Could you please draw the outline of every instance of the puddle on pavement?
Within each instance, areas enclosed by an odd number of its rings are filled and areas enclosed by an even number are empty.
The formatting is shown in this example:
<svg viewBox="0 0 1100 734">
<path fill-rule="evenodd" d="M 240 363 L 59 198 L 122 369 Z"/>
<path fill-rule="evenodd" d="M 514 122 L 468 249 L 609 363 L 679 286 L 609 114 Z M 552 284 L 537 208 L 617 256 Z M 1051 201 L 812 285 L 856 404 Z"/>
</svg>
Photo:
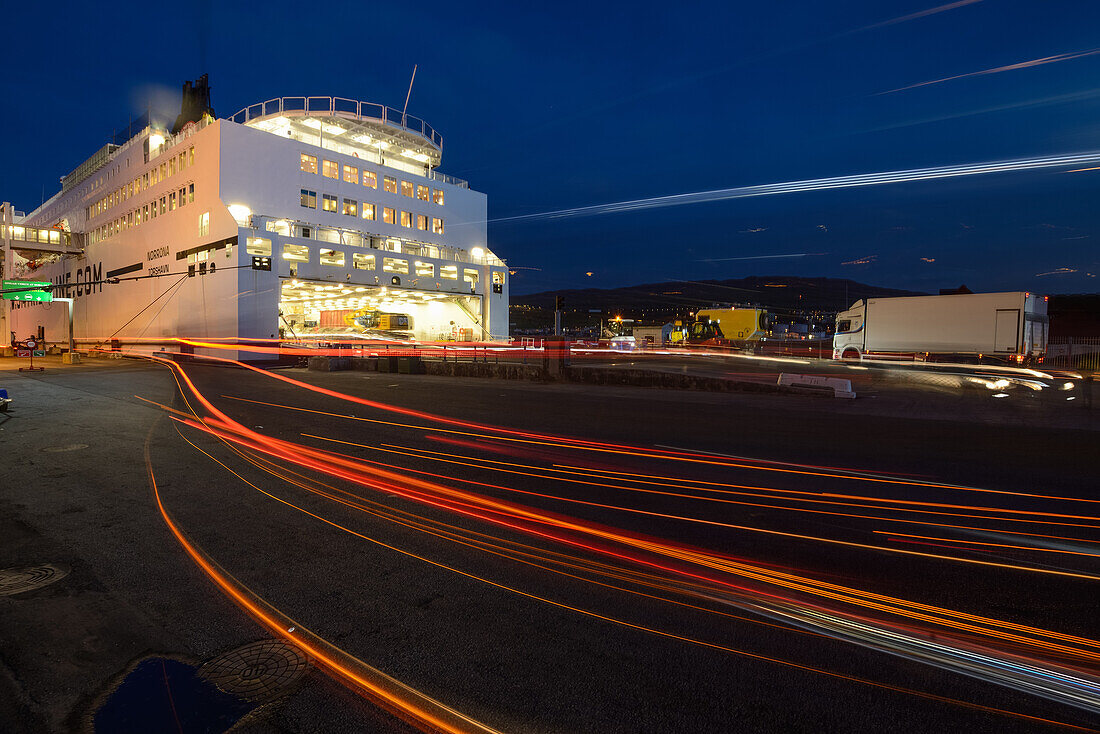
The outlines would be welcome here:
<svg viewBox="0 0 1100 734">
<path fill-rule="evenodd" d="M 153 657 L 141 661 L 106 699 L 93 716 L 94 731 L 98 734 L 141 732 L 148 734 L 164 734 L 220 733 L 229 729 L 254 708 L 255 704 L 221 691 L 212 683 L 198 676 L 196 667 L 169 658 Z"/>
</svg>

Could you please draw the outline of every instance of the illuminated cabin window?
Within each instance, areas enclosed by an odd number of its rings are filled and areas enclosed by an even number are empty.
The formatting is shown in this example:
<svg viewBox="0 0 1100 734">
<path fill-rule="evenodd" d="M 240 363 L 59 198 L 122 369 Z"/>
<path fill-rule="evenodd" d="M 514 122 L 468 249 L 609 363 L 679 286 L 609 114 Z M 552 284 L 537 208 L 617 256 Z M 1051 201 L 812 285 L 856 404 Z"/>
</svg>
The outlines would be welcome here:
<svg viewBox="0 0 1100 734">
<path fill-rule="evenodd" d="M 322 205 L 323 210 L 329 212 L 336 212 L 338 209 L 337 197 L 329 194 L 323 194 Z"/>
<path fill-rule="evenodd" d="M 440 235 L 444 234 L 444 224 L 442 219 L 438 218 L 432 218 L 432 233 Z"/>
<path fill-rule="evenodd" d="M 173 158 L 168 161 L 168 175 L 171 176 L 175 175 L 176 171 L 176 160 L 177 159 Z"/>
<path fill-rule="evenodd" d="M 393 224 L 395 223 L 395 211 L 393 208 L 385 207 L 383 209 L 383 219 L 384 223 Z"/>
<path fill-rule="evenodd" d="M 246 241 L 246 252 L 248 255 L 265 256 L 270 256 L 272 253 L 272 243 L 270 239 L 258 237 L 249 237 Z"/>
<path fill-rule="evenodd" d="M 357 201 L 349 199 L 343 199 L 342 210 L 343 215 L 356 216 L 358 211 L 358 205 Z"/>
<path fill-rule="evenodd" d="M 300 170 L 304 172 L 315 174 L 318 172 L 317 163 L 317 157 L 303 153 L 300 156 Z"/>
<path fill-rule="evenodd" d="M 434 277 L 435 267 L 433 263 L 427 262 L 417 261 L 414 263 L 415 269 L 415 274 L 418 276 Z"/>
<path fill-rule="evenodd" d="M 429 187 L 422 185 L 417 185 L 417 199 L 423 201 L 429 201 Z"/>
<path fill-rule="evenodd" d="M 444 205 L 444 191 L 440 189 L 432 189 L 432 195 L 434 203 L 440 205 Z"/>
<path fill-rule="evenodd" d="M 285 220 L 268 220 L 265 224 L 266 231 L 272 232 L 286 236 L 291 236 L 291 228 L 289 223 Z"/>
<path fill-rule="evenodd" d="M 305 189 L 301 189 L 300 197 L 301 205 L 303 207 L 315 209 L 317 205 L 317 192 Z"/>
<path fill-rule="evenodd" d="M 203 212 L 199 217 L 199 237 L 209 235 L 209 227 L 210 217 L 209 212 Z M 163 198 L 162 201 L 161 199 L 163 208 Z"/>
<path fill-rule="evenodd" d="M 405 211 L 400 211 L 400 222 L 401 226 L 412 228 L 412 214 Z"/>
<path fill-rule="evenodd" d="M 194 184 L 192 183 L 188 185 L 188 203 L 194 203 Z"/>
<path fill-rule="evenodd" d="M 458 268 L 454 265 L 447 265 L 445 266 L 441 266 L 440 271 L 440 277 L 448 279 L 457 280 L 458 278 Z"/>
<path fill-rule="evenodd" d="M 413 182 L 407 181 L 401 181 L 401 194 L 410 198 L 414 196 L 415 186 Z"/>
<path fill-rule="evenodd" d="M 339 173 L 340 165 L 336 162 L 325 160 L 324 159 L 322 171 L 323 176 L 334 179 L 339 179 Z"/>
<path fill-rule="evenodd" d="M 353 253 L 352 257 L 354 269 L 361 270 L 375 270 L 375 257 L 373 254 L 357 253 Z"/>
<path fill-rule="evenodd" d="M 369 203 L 363 202 L 361 209 L 361 214 L 363 219 L 375 221 L 376 215 L 376 210 L 374 205 Z"/>
<path fill-rule="evenodd" d="M 319 261 L 321 265 L 343 267 L 345 263 L 345 256 L 343 251 L 323 249 L 319 253 Z"/>
<path fill-rule="evenodd" d="M 377 174 L 371 171 L 364 170 L 362 173 L 362 181 L 363 185 L 373 189 L 377 189 Z"/>
<path fill-rule="evenodd" d="M 393 193 L 397 193 L 397 181 L 393 178 L 386 175 L 383 179 L 383 184 L 385 192 Z"/>
<path fill-rule="evenodd" d="M 195 162 L 195 147 L 191 146 L 188 153 L 189 157 L 189 161 L 188 166 L 194 166 Z"/>
<path fill-rule="evenodd" d="M 171 211 L 177 209 L 177 201 L 176 194 L 177 193 L 173 192 L 168 195 L 168 210 Z"/>
<path fill-rule="evenodd" d="M 473 286 L 476 286 L 479 281 L 479 274 L 477 270 L 469 269 L 464 269 L 463 278 L 464 281 L 469 283 Z"/>
<path fill-rule="evenodd" d="M 494 284 L 503 285 L 505 281 L 505 271 L 494 271 L 492 274 L 492 283 Z"/>
<path fill-rule="evenodd" d="M 347 165 L 343 165 L 343 181 L 351 183 L 358 183 L 359 169 L 356 167 Z"/>
<path fill-rule="evenodd" d="M 417 215 L 416 219 L 417 225 L 417 229 L 422 231 L 427 230 L 427 224 L 428 218 L 424 215 Z"/>
<path fill-rule="evenodd" d="M 284 243 L 282 256 L 284 260 L 295 262 L 309 262 L 309 246 Z"/>
<path fill-rule="evenodd" d="M 160 213 L 163 214 L 167 212 L 166 205 L 166 196 L 162 196 L 160 199 Z"/>
<path fill-rule="evenodd" d="M 408 261 L 403 259 L 391 258 L 383 258 L 383 269 L 385 272 L 399 274 L 408 274 Z"/>
</svg>

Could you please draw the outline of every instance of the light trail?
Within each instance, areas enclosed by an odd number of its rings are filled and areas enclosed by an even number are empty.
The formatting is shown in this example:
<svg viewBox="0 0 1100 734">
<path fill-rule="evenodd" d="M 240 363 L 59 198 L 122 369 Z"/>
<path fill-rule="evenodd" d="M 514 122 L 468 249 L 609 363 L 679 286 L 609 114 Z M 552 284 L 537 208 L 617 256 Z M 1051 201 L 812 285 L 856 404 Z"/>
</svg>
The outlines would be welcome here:
<svg viewBox="0 0 1100 734">
<path fill-rule="evenodd" d="M 858 473 L 845 470 L 825 469 L 814 471 L 776 466 L 779 462 L 751 459 L 723 460 L 712 454 L 657 450 L 621 444 L 591 441 L 512 429 L 439 416 L 424 412 L 390 406 L 318 387 L 276 374 L 271 373 L 268 377 L 293 384 L 315 392 L 390 412 L 395 412 L 447 425 L 457 425 L 482 430 L 486 433 L 443 428 L 435 428 L 329 412 L 224 395 L 228 399 L 351 420 L 422 431 L 429 430 L 463 436 L 552 447 L 698 464 L 820 477 L 920 487 L 967 489 L 961 486 L 934 482 L 925 482 Z M 258 368 L 245 365 L 250 369 L 261 372 Z"/>
<path fill-rule="evenodd" d="M 778 493 L 779 496 L 735 491 L 715 488 L 694 487 L 667 483 L 643 482 L 676 489 L 696 489 L 700 491 L 802 502 L 871 508 L 880 509 L 873 505 L 853 504 L 836 501 L 856 499 L 879 503 L 1003 513 L 1100 521 L 1100 517 L 1069 515 L 1045 512 L 1038 512 L 983 506 L 960 505 L 834 493 L 806 491 L 723 483 L 722 487 L 757 490 Z M 681 493 L 659 492 L 620 485 L 611 485 L 579 480 L 568 480 L 595 486 L 612 487 L 634 491 L 656 493 L 704 501 L 729 502 L 718 498 L 703 497 Z M 378 450 L 395 449 L 470 461 L 471 457 L 381 443 L 382 449 L 362 444 L 339 441 L 351 445 Z M 542 471 L 558 471 L 568 474 L 588 476 L 591 472 L 615 474 L 628 474 L 624 472 L 606 472 L 600 469 L 582 470 L 568 471 L 557 469 L 546 469 Z M 533 466 L 478 458 L 471 460 L 501 465 L 518 466 L 528 469 L 539 469 Z M 331 441 L 337 440 L 309 434 L 301 434 L 308 437 Z M 680 481 L 693 482 L 689 479 L 669 478 L 675 482 Z M 904 508 L 889 507 L 895 511 L 908 511 Z M 789 497 L 780 495 L 801 495 L 801 497 Z M 466 462 L 466 466 L 477 466 Z"/>
<path fill-rule="evenodd" d="M 531 520 L 541 524 L 580 532 L 726 572 L 735 572 L 750 578 L 801 590 L 848 603 L 855 603 L 882 611 L 939 623 L 944 621 L 913 609 L 926 609 L 949 614 L 960 619 L 971 619 L 996 626 L 1074 641 L 1090 646 L 1100 646 L 1100 643 L 1061 634 L 908 602 L 787 574 L 777 574 L 768 569 L 746 566 L 692 551 L 625 535 L 565 518 L 556 518 L 545 514 L 436 486 L 447 494 L 464 497 L 491 513 L 471 509 L 469 502 L 434 499 L 402 487 L 372 484 L 353 474 L 307 460 L 300 456 L 277 451 L 276 455 L 298 464 L 321 470 L 365 486 L 373 486 L 428 505 L 450 510 L 512 529 L 609 555 L 625 560 L 680 574 L 684 572 L 637 557 L 609 551 L 542 530 L 536 530 L 494 516 L 508 514 L 510 508 L 513 518 Z M 267 452 L 283 442 L 271 439 L 261 440 L 259 444 L 213 429 L 205 428 L 210 432 L 254 449 Z M 997 636 L 1020 643 L 1048 647 L 1069 654 L 1082 654 L 1061 644 L 1044 643 L 1014 634 L 998 632 Z M 985 634 L 991 633 L 972 624 L 956 622 L 952 626 Z M 688 575 L 738 590 L 728 582 L 693 573 Z M 341 465 L 353 466 L 355 461 L 340 460 Z M 914 608 L 895 607 L 894 601 Z M 431 486 L 417 480 L 417 487 Z M 889 600 L 889 604 L 884 605 L 875 599 Z M 329 454 L 328 458 L 336 460 L 342 457 Z M 201 424 L 189 423 L 194 427 L 204 429 Z M 247 434 L 256 434 L 240 427 Z"/>
<path fill-rule="evenodd" d="M 464 482 L 520 494 L 615 511 L 744 531 L 870 550 L 909 555 L 1029 572 L 1089 580 L 1100 581 L 1100 575 L 1026 566 L 935 554 L 810 535 L 801 534 L 673 514 L 650 511 L 554 495 L 498 485 L 491 485 L 469 480 L 458 480 Z M 306 434 L 308 437 L 357 446 L 364 445 Z M 407 470 L 421 474 L 426 474 L 435 478 L 450 478 L 442 475 L 416 470 Z M 329 456 L 353 460 L 357 458 L 339 454 L 329 454 Z M 226 436 L 227 440 L 238 441 L 236 437 Z M 377 466 L 379 462 L 368 462 Z M 774 509 L 795 509 L 779 507 Z"/>
<path fill-rule="evenodd" d="M 449 571 L 502 590 L 536 601 L 610 623 L 650 634 L 770 663 L 880 688 L 976 710 L 989 712 L 1051 725 L 1080 730 L 1086 729 L 1073 724 L 986 706 L 903 687 L 870 680 L 714 643 L 637 624 L 520 590 L 432 560 L 384 543 L 320 516 L 266 491 L 253 484 L 200 448 L 199 450 L 257 491 L 285 505 L 335 528 L 364 540 Z"/>
<path fill-rule="evenodd" d="M 1036 170 L 1100 163 L 1100 150 L 1080 153 L 1037 157 L 850 175 L 728 188 L 631 200 L 489 219 L 492 223 L 548 220 L 602 215 L 753 197 L 894 184 L 917 181 Z"/>
<path fill-rule="evenodd" d="M 477 733 L 486 734 L 501 733 L 421 693 L 336 647 L 278 610 L 221 569 L 182 532 L 164 506 L 156 481 L 147 441 L 145 458 L 148 476 L 158 511 L 169 530 L 186 553 L 216 586 L 228 597 L 276 636 L 287 640 L 304 651 L 314 662 L 404 720 L 426 731 L 439 731 L 457 734 Z"/>
<path fill-rule="evenodd" d="M 1089 552 L 1030 546 L 1026 546 L 998 543 L 982 542 L 953 538 L 933 537 L 875 530 L 875 533 L 879 534 L 926 540 L 934 540 L 946 542 L 985 546 L 1017 550 L 1078 555 L 1095 558 L 1100 556 L 1100 552 Z"/>
<path fill-rule="evenodd" d="M 376 490 L 394 493 L 432 507 L 448 510 L 506 528 L 673 574 L 685 575 L 685 570 L 575 540 L 557 530 L 584 535 L 753 580 L 821 598 L 949 627 L 1016 645 L 1039 647 L 1058 654 L 1093 659 L 1097 654 L 1065 644 L 1095 647 L 1099 643 L 1071 636 L 894 599 L 726 559 L 562 517 L 378 470 L 350 457 L 310 449 L 255 433 L 234 422 L 205 399 L 178 365 L 169 365 L 188 385 L 191 392 L 216 418 L 207 425 L 186 421 L 189 425 L 245 447 Z M 898 629 L 888 630 L 878 621 L 869 632 L 859 627 L 856 618 L 847 615 L 843 620 L 849 631 L 836 634 L 850 640 L 861 634 L 872 635 L 874 648 L 927 662 L 1094 711 L 1096 685 L 1069 673 L 1060 673 L 1047 665 L 1014 665 L 1000 653 L 968 653 L 960 647 L 936 643 L 930 653 L 926 642 Z M 748 590 L 722 579 L 694 572 L 686 575 L 741 594 Z M 807 624 L 822 625 L 811 620 L 803 603 L 794 612 Z M 768 594 L 757 598 L 781 603 L 781 598 Z M 625 623 L 630 626 L 674 637 L 668 633 Z M 669 458 L 663 455 L 642 455 L 642 458 Z M 836 615 L 834 611 L 816 610 L 818 614 Z M 730 462 L 705 462 L 729 467 Z"/>
</svg>

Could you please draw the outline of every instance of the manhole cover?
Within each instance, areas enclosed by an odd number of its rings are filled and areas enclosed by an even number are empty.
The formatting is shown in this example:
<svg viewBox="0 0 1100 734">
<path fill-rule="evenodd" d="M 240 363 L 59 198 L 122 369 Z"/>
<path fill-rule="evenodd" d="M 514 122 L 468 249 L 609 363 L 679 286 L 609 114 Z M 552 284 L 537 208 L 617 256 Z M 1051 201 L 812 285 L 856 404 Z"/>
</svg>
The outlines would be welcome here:
<svg viewBox="0 0 1100 734">
<path fill-rule="evenodd" d="M 35 566 L 0 569 L 0 595 L 12 595 L 32 590 L 50 584 L 63 578 L 69 573 L 68 569 L 62 566 L 50 564 L 42 564 Z"/>
<path fill-rule="evenodd" d="M 67 444 L 69 445 L 56 446 L 43 448 L 42 451 L 48 453 L 57 453 L 73 451 L 88 448 L 88 444 Z"/>
<path fill-rule="evenodd" d="M 199 675 L 214 683 L 223 691 L 254 701 L 266 700 L 285 693 L 299 681 L 309 669 L 308 657 L 298 648 L 278 640 L 266 640 L 249 644 L 210 660 L 199 669 Z"/>
</svg>

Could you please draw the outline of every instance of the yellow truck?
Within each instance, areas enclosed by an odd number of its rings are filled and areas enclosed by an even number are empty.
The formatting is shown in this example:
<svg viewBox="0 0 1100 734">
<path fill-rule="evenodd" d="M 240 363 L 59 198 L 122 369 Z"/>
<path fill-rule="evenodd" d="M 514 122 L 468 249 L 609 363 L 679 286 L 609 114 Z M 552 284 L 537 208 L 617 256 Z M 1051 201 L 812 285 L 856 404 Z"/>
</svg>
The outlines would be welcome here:
<svg viewBox="0 0 1100 734">
<path fill-rule="evenodd" d="M 672 332 L 671 340 L 674 344 L 689 345 L 723 345 L 729 342 L 757 341 L 768 333 L 769 323 L 767 311 L 763 309 L 749 308 L 702 309 L 695 315 L 695 321 L 686 326 L 681 326 Z"/>
</svg>

